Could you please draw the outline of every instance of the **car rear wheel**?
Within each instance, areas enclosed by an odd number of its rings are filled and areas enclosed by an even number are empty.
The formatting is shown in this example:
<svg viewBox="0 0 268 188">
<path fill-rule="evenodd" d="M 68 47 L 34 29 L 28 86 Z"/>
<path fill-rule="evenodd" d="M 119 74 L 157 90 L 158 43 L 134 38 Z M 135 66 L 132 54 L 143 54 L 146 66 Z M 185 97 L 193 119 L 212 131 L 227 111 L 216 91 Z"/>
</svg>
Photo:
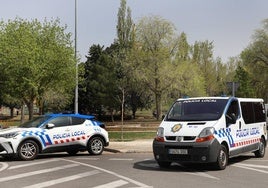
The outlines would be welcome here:
<svg viewBox="0 0 268 188">
<path fill-rule="evenodd" d="M 36 142 L 32 140 L 27 140 L 23 142 L 19 145 L 18 150 L 18 155 L 19 159 L 24 160 L 31 160 L 35 159 L 39 152 L 39 148 Z"/>
<path fill-rule="evenodd" d="M 265 153 L 265 142 L 263 138 L 261 138 L 259 144 L 259 149 L 256 151 L 254 153 L 256 157 L 260 158 L 264 157 Z"/>
<path fill-rule="evenodd" d="M 90 139 L 88 143 L 87 149 L 89 153 L 94 155 L 98 155 L 102 154 L 102 153 L 104 149 L 104 142 L 102 138 L 98 137 L 94 137 Z"/>
</svg>

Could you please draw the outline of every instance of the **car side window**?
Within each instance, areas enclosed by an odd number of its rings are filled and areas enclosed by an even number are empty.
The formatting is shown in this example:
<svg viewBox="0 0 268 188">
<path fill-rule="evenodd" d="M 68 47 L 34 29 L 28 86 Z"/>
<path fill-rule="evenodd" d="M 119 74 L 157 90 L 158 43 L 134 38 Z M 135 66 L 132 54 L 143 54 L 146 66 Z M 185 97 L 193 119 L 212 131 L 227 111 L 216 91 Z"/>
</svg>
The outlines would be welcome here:
<svg viewBox="0 0 268 188">
<path fill-rule="evenodd" d="M 74 125 L 79 125 L 84 123 L 85 121 L 85 119 L 77 117 L 72 117 L 71 120 L 72 121 L 71 124 Z"/>
<path fill-rule="evenodd" d="M 69 126 L 70 125 L 70 121 L 69 117 L 57 117 L 53 119 L 48 122 L 49 123 L 51 123 L 55 125 L 55 127 Z"/>
</svg>

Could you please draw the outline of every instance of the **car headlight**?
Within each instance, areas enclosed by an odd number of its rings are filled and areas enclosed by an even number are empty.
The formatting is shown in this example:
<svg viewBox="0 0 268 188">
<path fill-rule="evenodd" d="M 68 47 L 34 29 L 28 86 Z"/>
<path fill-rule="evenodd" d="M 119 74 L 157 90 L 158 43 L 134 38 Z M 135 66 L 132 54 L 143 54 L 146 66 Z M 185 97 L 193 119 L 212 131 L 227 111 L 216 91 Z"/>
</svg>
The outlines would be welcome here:
<svg viewBox="0 0 268 188">
<path fill-rule="evenodd" d="M 214 139 L 214 133 L 215 129 L 212 127 L 206 127 L 208 128 L 204 128 L 200 133 L 196 140 L 196 142 L 203 142 L 208 141 Z"/>
<path fill-rule="evenodd" d="M 157 131 L 157 136 L 156 134 L 155 140 L 159 142 L 164 142 L 164 128 L 163 127 L 159 127 Z"/>
<path fill-rule="evenodd" d="M 12 138 L 16 137 L 19 133 L 18 131 L 9 133 L 3 134 L 1 134 L 0 137 L 8 138 Z"/>
</svg>

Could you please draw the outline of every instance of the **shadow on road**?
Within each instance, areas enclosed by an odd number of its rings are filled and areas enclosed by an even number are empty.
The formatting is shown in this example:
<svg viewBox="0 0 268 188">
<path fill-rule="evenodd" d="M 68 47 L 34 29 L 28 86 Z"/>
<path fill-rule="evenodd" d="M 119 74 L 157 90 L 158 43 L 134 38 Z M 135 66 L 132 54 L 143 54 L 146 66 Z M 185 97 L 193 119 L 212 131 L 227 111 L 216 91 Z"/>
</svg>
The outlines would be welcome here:
<svg viewBox="0 0 268 188">
<path fill-rule="evenodd" d="M 181 164 L 177 163 L 172 163 L 170 167 L 168 168 L 163 168 L 159 167 L 159 166 L 155 160 L 144 160 L 146 161 L 141 161 L 134 163 L 133 168 L 141 170 L 155 171 L 159 171 L 178 172 L 202 172 L 211 171 L 215 171 L 218 169 L 215 169 L 214 165 L 209 163 L 208 164 L 182 163 Z M 230 165 L 254 158 L 254 156 L 244 155 L 246 156 L 241 156 L 229 159 L 229 165 Z"/>
</svg>

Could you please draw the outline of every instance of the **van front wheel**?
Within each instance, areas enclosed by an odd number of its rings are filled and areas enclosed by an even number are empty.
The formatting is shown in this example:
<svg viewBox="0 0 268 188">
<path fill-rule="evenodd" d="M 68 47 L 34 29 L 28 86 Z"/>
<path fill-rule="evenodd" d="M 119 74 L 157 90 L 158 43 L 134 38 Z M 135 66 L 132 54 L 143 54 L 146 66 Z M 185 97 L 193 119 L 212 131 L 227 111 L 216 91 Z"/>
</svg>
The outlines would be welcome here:
<svg viewBox="0 0 268 188">
<path fill-rule="evenodd" d="M 259 158 L 263 158 L 265 154 L 265 142 L 263 138 L 261 138 L 259 144 L 259 149 L 258 150 L 254 152 L 255 156 Z"/>
<path fill-rule="evenodd" d="M 224 170 L 226 167 L 228 163 L 228 158 L 229 158 L 226 147 L 223 145 L 221 145 L 218 155 L 217 160 L 215 164 L 215 167 L 220 170 Z"/>
</svg>

